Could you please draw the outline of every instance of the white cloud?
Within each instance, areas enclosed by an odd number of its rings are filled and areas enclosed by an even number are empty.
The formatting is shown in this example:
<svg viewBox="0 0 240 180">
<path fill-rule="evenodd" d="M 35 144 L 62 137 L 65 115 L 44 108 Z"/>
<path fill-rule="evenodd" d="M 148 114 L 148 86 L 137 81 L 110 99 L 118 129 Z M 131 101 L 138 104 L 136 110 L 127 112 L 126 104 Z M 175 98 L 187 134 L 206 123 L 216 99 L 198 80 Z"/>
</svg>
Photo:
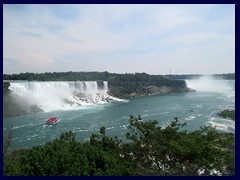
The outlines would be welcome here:
<svg viewBox="0 0 240 180">
<path fill-rule="evenodd" d="M 36 72 L 55 71 L 67 71 L 72 69 L 88 71 L 100 70 L 102 71 L 107 70 L 113 72 L 133 72 L 142 71 L 160 74 L 165 72 L 168 68 L 174 67 L 177 73 L 184 73 L 192 70 L 197 70 L 197 73 L 205 72 L 204 63 L 210 63 L 213 71 L 224 71 L 224 69 L 219 67 L 214 67 L 213 64 L 218 59 L 220 64 L 225 64 L 227 58 L 229 62 L 225 71 L 234 71 L 235 50 L 234 43 L 234 31 L 235 27 L 234 22 L 234 6 L 214 5 L 23 5 L 4 5 L 3 12 L 3 44 L 4 58 L 18 59 L 22 62 L 18 66 L 19 72 L 30 71 Z M 12 73 L 6 66 L 8 65 L 4 63 L 4 73 Z M 186 69 L 181 65 L 187 63 L 193 67 Z M 220 14 L 223 10 L 225 14 Z"/>
</svg>

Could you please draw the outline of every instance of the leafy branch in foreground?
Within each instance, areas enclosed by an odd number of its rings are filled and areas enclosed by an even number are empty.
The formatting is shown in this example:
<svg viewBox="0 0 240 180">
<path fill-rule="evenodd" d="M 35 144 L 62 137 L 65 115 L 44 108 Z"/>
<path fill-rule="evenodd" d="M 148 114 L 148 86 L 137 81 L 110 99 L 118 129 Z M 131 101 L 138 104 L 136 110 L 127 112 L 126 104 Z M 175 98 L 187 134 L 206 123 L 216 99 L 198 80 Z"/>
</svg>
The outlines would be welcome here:
<svg viewBox="0 0 240 180">
<path fill-rule="evenodd" d="M 186 124 L 180 123 L 177 118 L 173 121 L 165 128 L 158 127 L 157 121 L 149 121 L 143 122 L 141 117 L 136 117 L 130 116 L 130 122 L 129 131 L 126 137 L 132 141 L 130 150 L 132 153 L 134 164 L 139 164 L 140 172 L 144 172 L 148 173 L 152 171 L 152 175 L 156 174 L 163 175 L 198 175 L 202 168 L 204 171 L 204 175 L 224 174 L 224 169 L 227 167 L 233 167 L 234 161 L 231 161 L 232 165 L 227 165 L 231 162 L 225 160 L 231 156 L 234 156 L 234 152 L 229 149 L 221 149 L 224 140 L 226 144 L 228 139 L 225 135 L 216 131 L 214 128 L 208 127 L 204 127 L 199 130 L 191 132 L 183 131 L 179 131 L 180 128 Z M 233 137 L 232 133 L 231 137 Z"/>
<path fill-rule="evenodd" d="M 19 162 L 20 155 L 22 151 L 23 150 L 16 150 L 11 147 L 13 136 L 13 130 L 11 127 L 4 132 L 3 145 L 3 165 L 4 163 L 3 170 L 3 174 L 6 175 L 20 175 L 20 160 Z"/>
</svg>

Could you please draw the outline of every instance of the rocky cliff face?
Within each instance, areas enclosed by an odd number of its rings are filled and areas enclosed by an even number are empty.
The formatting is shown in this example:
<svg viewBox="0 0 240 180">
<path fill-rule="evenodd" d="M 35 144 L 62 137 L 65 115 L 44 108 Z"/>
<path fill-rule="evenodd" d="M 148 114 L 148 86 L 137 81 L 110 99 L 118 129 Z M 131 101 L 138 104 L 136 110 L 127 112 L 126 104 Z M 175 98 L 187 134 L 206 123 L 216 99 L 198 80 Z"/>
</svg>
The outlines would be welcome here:
<svg viewBox="0 0 240 180">
<path fill-rule="evenodd" d="M 162 87 L 154 86 L 148 86 L 144 87 L 138 88 L 132 92 L 128 93 L 121 91 L 121 88 L 110 88 L 109 90 L 111 95 L 120 98 L 127 99 L 144 96 L 159 95 L 169 94 L 174 93 L 182 93 L 195 92 L 195 90 L 185 87 L 178 87 L 160 86 Z"/>
</svg>

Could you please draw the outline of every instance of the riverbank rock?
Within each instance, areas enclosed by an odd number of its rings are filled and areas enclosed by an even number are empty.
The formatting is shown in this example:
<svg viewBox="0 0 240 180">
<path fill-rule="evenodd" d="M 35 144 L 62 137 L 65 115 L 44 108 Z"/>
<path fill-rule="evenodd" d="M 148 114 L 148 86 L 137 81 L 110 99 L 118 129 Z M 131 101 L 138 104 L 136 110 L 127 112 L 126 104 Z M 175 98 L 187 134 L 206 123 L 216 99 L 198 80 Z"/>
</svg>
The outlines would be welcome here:
<svg viewBox="0 0 240 180">
<path fill-rule="evenodd" d="M 181 93 L 196 92 L 195 90 L 185 87 L 184 88 L 180 87 L 161 86 L 160 87 L 156 86 L 143 86 L 145 87 L 141 87 L 137 88 L 131 92 L 129 92 L 123 88 L 114 87 L 109 89 L 109 94 L 110 94 L 115 97 L 125 99 L 129 99 L 137 97 L 146 96 L 158 95 L 162 95 L 176 93 Z"/>
</svg>

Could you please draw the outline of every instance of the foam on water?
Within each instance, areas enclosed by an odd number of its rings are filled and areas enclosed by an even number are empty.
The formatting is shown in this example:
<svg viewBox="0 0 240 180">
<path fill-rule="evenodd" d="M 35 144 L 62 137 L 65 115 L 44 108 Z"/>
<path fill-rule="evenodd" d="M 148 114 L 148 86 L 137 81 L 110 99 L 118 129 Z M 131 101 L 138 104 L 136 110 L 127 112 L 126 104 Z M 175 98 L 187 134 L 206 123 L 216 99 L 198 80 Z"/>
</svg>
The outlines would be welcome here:
<svg viewBox="0 0 240 180">
<path fill-rule="evenodd" d="M 229 119 L 225 119 L 221 118 L 211 117 L 207 123 L 206 121 L 206 124 L 216 128 L 216 129 L 226 132 L 230 132 L 234 133 L 235 131 L 235 121 Z"/>
</svg>

